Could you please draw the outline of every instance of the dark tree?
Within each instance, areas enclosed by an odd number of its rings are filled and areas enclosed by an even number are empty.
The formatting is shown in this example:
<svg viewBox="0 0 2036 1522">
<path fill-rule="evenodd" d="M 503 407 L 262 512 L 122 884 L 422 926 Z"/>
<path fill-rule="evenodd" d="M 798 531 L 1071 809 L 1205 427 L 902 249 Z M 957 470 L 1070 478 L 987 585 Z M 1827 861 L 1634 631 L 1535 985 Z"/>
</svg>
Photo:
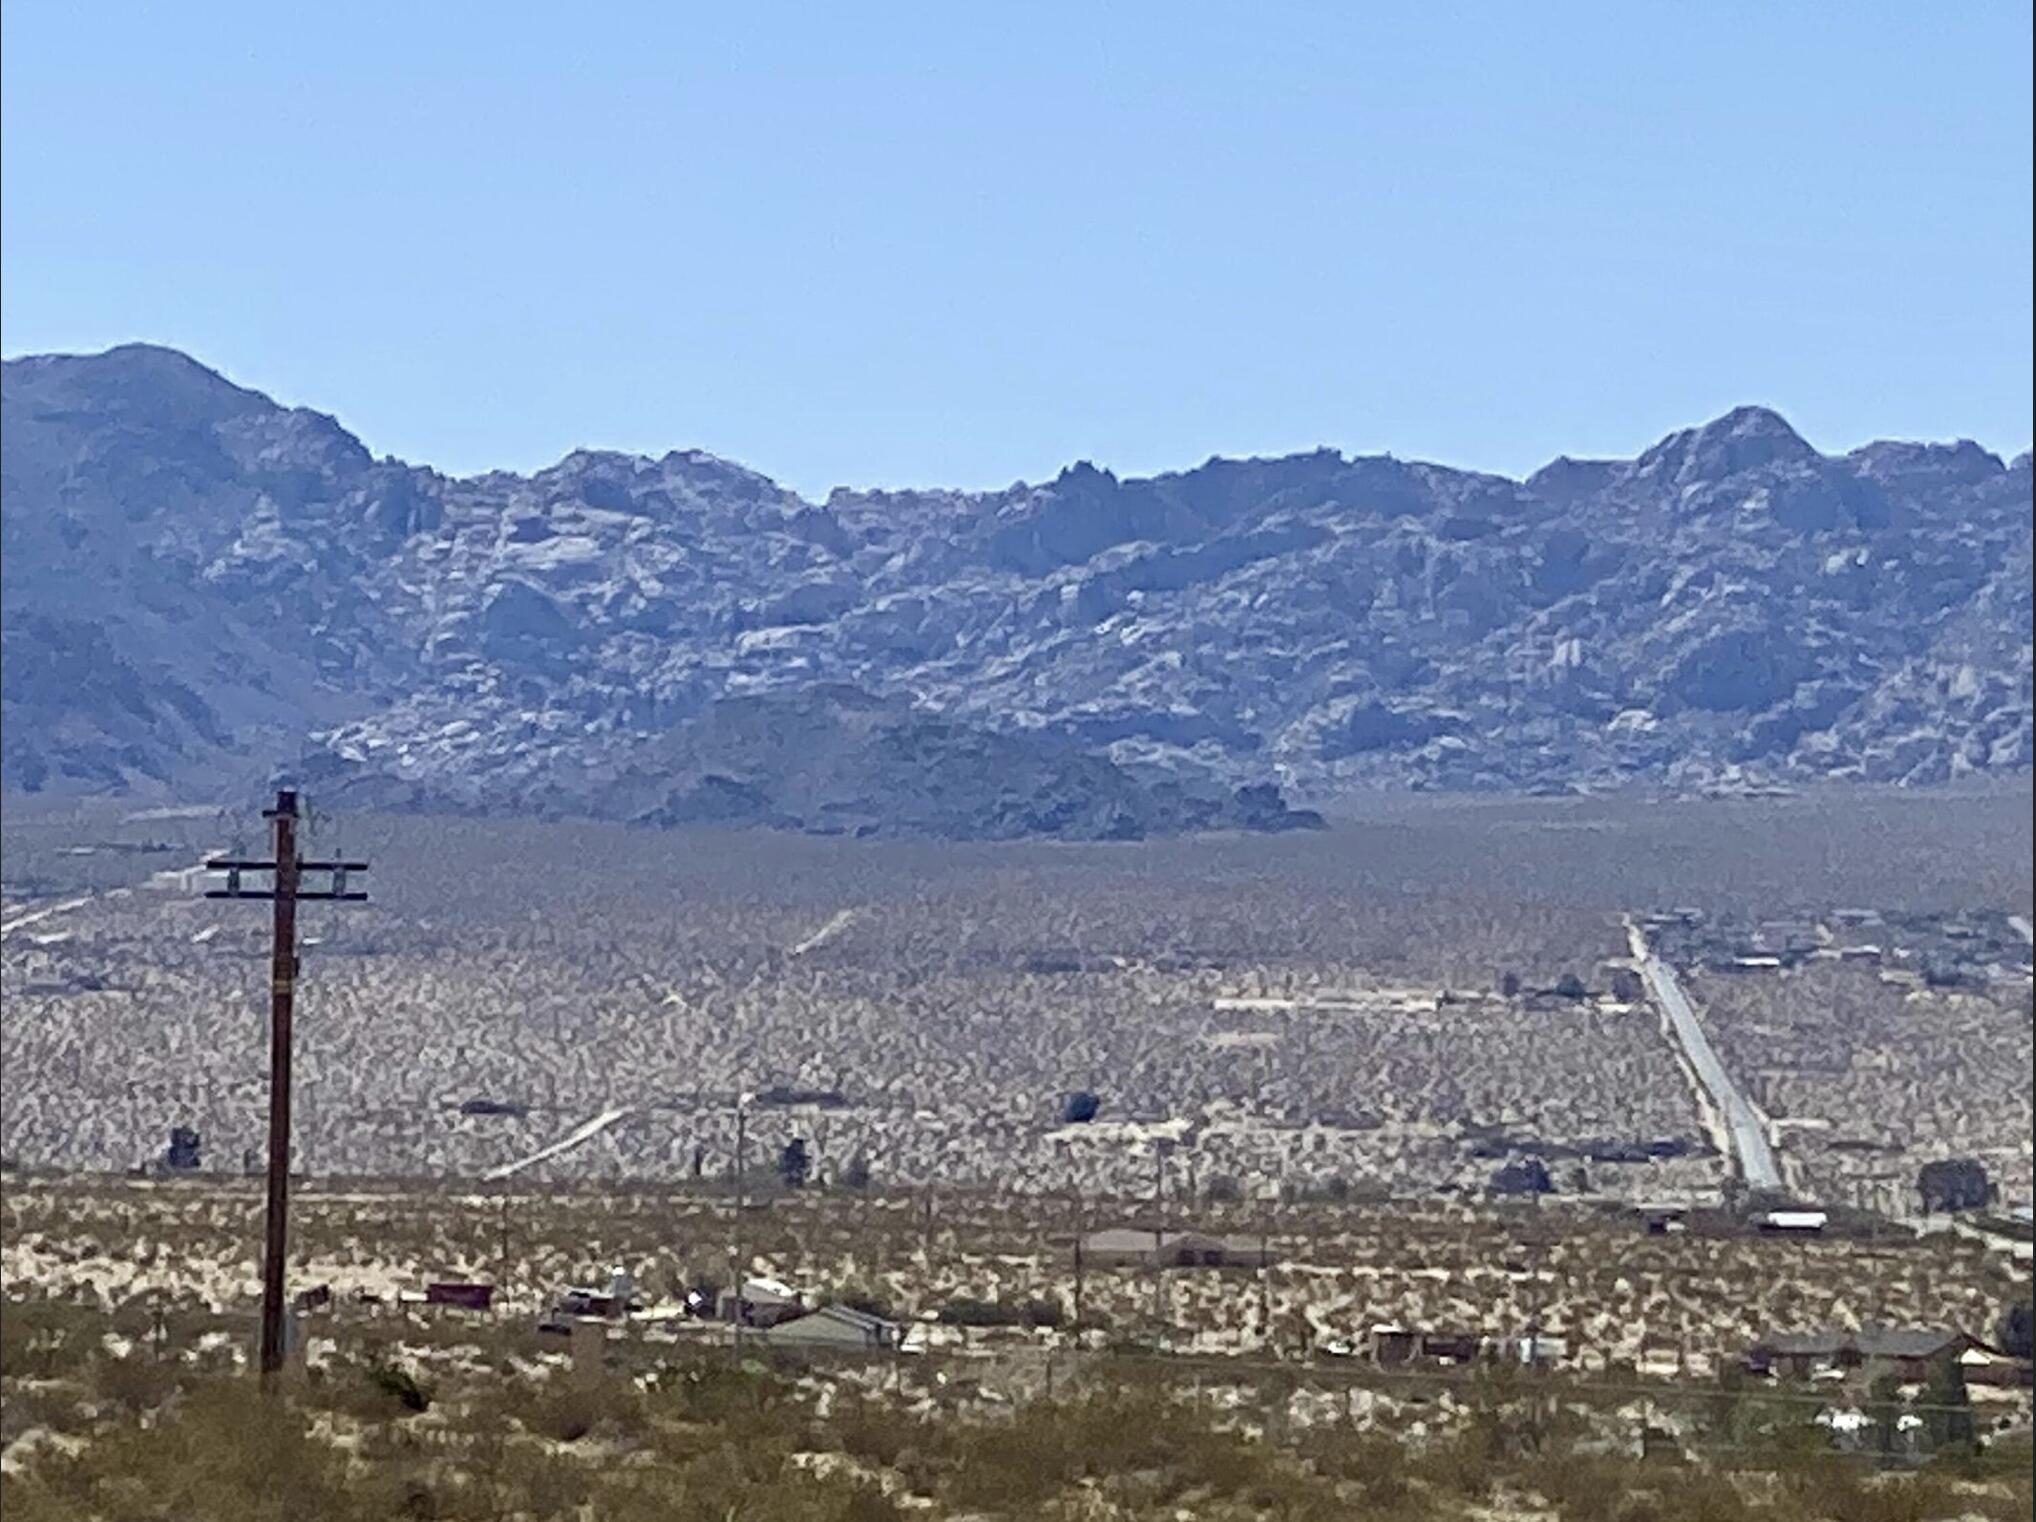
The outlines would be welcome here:
<svg viewBox="0 0 2036 1522">
<path fill-rule="evenodd" d="M 2001 1350 L 2013 1357 L 2028 1359 L 2036 1355 L 2036 1346 L 2032 1346 L 2032 1305 L 2027 1300 L 2017 1300 L 2008 1306 L 2001 1319 L 1998 1331 L 1998 1337 Z"/>
<path fill-rule="evenodd" d="M 1980 1208 L 1988 1204 L 1991 1193 L 1990 1182 L 1983 1164 L 1975 1158 L 1937 1160 L 1923 1166 L 1918 1175 L 1918 1186 L 1924 1212 L 1928 1214 Z"/>
<path fill-rule="evenodd" d="M 849 1189 L 858 1191 L 867 1189 L 870 1183 L 870 1165 L 866 1154 L 859 1150 L 851 1157 L 841 1177 L 843 1186 Z"/>
<path fill-rule="evenodd" d="M 1072 1125 L 1092 1121 L 1100 1109 L 1100 1100 L 1096 1095 L 1087 1091 L 1078 1091 L 1068 1096 L 1063 1107 L 1063 1121 Z"/>
<path fill-rule="evenodd" d="M 1587 997 L 1588 991 L 1580 977 L 1572 972 L 1563 974 L 1554 986 L 1554 993 L 1559 997 L 1569 1000 L 1580 1000 Z"/>
<path fill-rule="evenodd" d="M 1900 1375 L 1883 1375 L 1873 1381 L 1869 1387 L 1866 1413 L 1872 1421 L 1877 1450 L 1884 1455 L 1893 1453 L 1898 1442 L 1900 1416 L 1904 1413 L 1904 1403 L 1900 1393 L 1902 1382 Z"/>
<path fill-rule="evenodd" d="M 1064 1307 L 1057 1298 L 1033 1298 L 1024 1302 L 1020 1309 L 1022 1324 L 1037 1328 L 1054 1328 L 1061 1325 L 1065 1317 Z"/>
<path fill-rule="evenodd" d="M 1924 1428 L 1931 1450 L 1971 1451 L 1974 1443 L 1975 1427 L 1962 1367 L 1954 1360 L 1943 1360 L 1934 1367 L 1924 1392 Z"/>
<path fill-rule="evenodd" d="M 165 1156 L 166 1166 L 171 1169 L 182 1170 L 197 1170 L 200 1165 L 201 1138 L 198 1130 L 180 1125 L 171 1131 L 169 1144 Z"/>
<path fill-rule="evenodd" d="M 1543 1194 L 1553 1192 L 1553 1183 L 1545 1163 L 1540 1158 L 1528 1157 L 1501 1167 L 1492 1176 L 1490 1187 L 1493 1193 L 1506 1195 Z"/>
<path fill-rule="evenodd" d="M 780 1179 L 789 1190 L 803 1188 L 809 1178 L 810 1160 L 807 1146 L 802 1138 L 794 1138 L 784 1146 L 780 1154 L 777 1169 Z"/>
<path fill-rule="evenodd" d="M 1521 979 L 1516 972 L 1508 970 L 1501 973 L 1499 981 L 1499 993 L 1506 998 L 1515 998 L 1521 993 Z"/>
</svg>

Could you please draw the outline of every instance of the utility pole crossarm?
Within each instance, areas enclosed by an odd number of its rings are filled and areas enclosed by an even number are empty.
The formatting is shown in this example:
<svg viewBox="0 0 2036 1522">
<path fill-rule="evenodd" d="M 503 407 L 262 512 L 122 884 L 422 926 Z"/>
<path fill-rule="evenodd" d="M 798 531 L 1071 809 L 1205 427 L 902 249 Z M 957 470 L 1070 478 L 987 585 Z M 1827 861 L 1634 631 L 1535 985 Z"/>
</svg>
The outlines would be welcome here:
<svg viewBox="0 0 2036 1522">
<path fill-rule="evenodd" d="M 205 862 L 205 870 L 216 871 L 247 870 L 273 872 L 278 864 L 272 859 L 267 860 L 220 858 Z M 367 861 L 322 861 L 305 859 L 295 863 L 299 871 L 331 871 L 364 872 L 370 869 Z"/>
<path fill-rule="evenodd" d="M 365 902 L 368 896 L 364 890 L 349 890 L 345 883 L 349 875 L 364 874 L 370 869 L 366 861 L 334 860 L 300 860 L 294 863 L 295 874 L 316 873 L 331 874 L 331 887 L 326 889 L 296 888 L 292 896 L 299 900 Z M 228 873 L 227 888 L 207 890 L 204 896 L 210 899 L 275 900 L 277 889 L 249 889 L 240 886 L 240 874 L 244 872 L 276 873 L 278 864 L 274 859 L 214 858 L 205 863 L 205 870 Z"/>
<path fill-rule="evenodd" d="M 367 892 L 352 890 L 341 892 L 326 890 L 300 890 L 287 896 L 296 901 L 328 901 L 365 902 L 368 898 Z M 279 895 L 273 890 L 208 890 L 203 896 L 209 899 L 224 899 L 274 901 Z"/>
</svg>

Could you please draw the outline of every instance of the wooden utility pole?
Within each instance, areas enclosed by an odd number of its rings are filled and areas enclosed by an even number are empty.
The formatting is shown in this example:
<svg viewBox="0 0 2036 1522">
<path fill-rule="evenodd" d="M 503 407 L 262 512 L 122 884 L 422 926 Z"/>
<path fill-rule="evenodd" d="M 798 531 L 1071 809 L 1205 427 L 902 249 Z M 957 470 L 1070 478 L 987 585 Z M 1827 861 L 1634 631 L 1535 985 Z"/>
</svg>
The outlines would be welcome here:
<svg viewBox="0 0 2036 1522">
<path fill-rule="evenodd" d="M 505 1178 L 499 1202 L 499 1254 L 500 1264 L 498 1272 L 504 1313 L 508 1313 L 511 1281 L 511 1263 L 509 1197 L 511 1181 Z"/>
<path fill-rule="evenodd" d="M 1078 1214 L 1074 1242 L 1073 1324 L 1078 1331 L 1082 1327 L 1084 1315 L 1084 1229 Z"/>
<path fill-rule="evenodd" d="M 1170 1144 L 1166 1137 L 1155 1138 L 1154 1159 L 1154 1226 L 1153 1313 L 1156 1342 L 1163 1338 L 1166 1320 L 1163 1302 L 1165 1283 L 1165 1203 L 1164 1199 L 1165 1163 Z"/>
<path fill-rule="evenodd" d="M 735 1186 L 732 1226 L 731 1257 L 735 1315 L 732 1336 L 733 1355 L 739 1364 L 741 1356 L 746 1308 L 747 1263 L 743 1243 L 743 1214 L 745 1207 L 745 1184 L 747 1131 L 746 1127 L 748 1094 L 745 1092 L 737 1097 L 736 1108 Z"/>
<path fill-rule="evenodd" d="M 298 800 L 294 790 L 278 790 L 274 808 L 263 812 L 273 827 L 273 858 L 268 860 L 225 858 L 207 861 L 207 869 L 227 873 L 227 887 L 208 891 L 205 897 L 268 900 L 274 903 L 271 990 L 270 1075 L 267 1182 L 259 1368 L 263 1383 L 270 1383 L 283 1366 L 288 1192 L 290 1150 L 292 1022 L 295 980 L 299 965 L 296 948 L 296 904 L 302 900 L 365 901 L 367 893 L 346 888 L 348 875 L 369 869 L 365 861 L 305 861 L 297 855 Z M 273 873 L 273 888 L 253 891 L 240 886 L 242 872 Z M 306 891 L 300 885 L 305 872 L 332 874 L 329 890 Z"/>
</svg>

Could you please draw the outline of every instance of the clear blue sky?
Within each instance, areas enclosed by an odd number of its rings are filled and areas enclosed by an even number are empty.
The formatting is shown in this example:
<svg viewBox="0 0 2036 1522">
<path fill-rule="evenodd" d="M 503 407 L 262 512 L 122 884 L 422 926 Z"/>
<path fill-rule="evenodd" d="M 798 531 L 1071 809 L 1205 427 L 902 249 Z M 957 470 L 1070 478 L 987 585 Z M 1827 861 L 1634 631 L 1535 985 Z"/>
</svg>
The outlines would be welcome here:
<svg viewBox="0 0 2036 1522">
<path fill-rule="evenodd" d="M 6 0 L 0 23 L 1 346 L 8 355 L 147 339 L 181 346 L 242 382 L 336 414 L 374 449 L 457 472 L 544 465 L 576 446 L 712 449 L 817 496 L 834 484 L 1000 486 L 1086 457 L 1129 474 L 1325 444 L 1524 474 L 1556 453 L 1627 453 L 1742 401 L 1772 404 L 1827 451 L 1881 436 L 1970 437 L 2009 454 L 2029 445 L 2031 406 L 2031 24 L 2027 2 L 1193 5 L 899 5 L 133 4 Z"/>
</svg>

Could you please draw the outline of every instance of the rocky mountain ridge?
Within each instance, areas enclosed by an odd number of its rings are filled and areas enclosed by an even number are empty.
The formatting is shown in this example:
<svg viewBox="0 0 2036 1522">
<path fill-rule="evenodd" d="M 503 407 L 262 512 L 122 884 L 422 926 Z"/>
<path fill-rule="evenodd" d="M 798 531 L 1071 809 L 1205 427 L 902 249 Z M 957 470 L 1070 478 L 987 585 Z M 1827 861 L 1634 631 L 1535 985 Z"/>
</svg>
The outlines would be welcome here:
<svg viewBox="0 0 2036 1522">
<path fill-rule="evenodd" d="M 457 479 L 373 455 L 327 415 L 280 407 L 174 351 L 135 344 L 92 356 L 34 356 L 5 363 L 0 519 L 0 769 L 12 789 L 198 787 L 278 762 L 352 786 L 649 816 L 685 807 L 643 777 L 729 767 L 726 700 L 768 698 L 842 721 L 864 698 L 956 731 L 1041 741 L 1106 758 L 1116 773 L 1218 799 L 1267 781 L 1312 801 L 1371 786 L 1464 789 L 1856 779 L 1923 784 L 2030 764 L 2031 469 L 1969 444 L 1882 443 L 1822 456 L 1770 410 L 1743 407 L 1624 460 L 1557 460 L 1524 481 L 1330 450 L 1124 480 L 1086 463 L 1000 492 L 838 491 L 816 504 L 713 455 L 577 452 L 544 471 Z M 771 788 L 855 812 L 878 772 L 797 783 L 780 767 Z"/>
</svg>

